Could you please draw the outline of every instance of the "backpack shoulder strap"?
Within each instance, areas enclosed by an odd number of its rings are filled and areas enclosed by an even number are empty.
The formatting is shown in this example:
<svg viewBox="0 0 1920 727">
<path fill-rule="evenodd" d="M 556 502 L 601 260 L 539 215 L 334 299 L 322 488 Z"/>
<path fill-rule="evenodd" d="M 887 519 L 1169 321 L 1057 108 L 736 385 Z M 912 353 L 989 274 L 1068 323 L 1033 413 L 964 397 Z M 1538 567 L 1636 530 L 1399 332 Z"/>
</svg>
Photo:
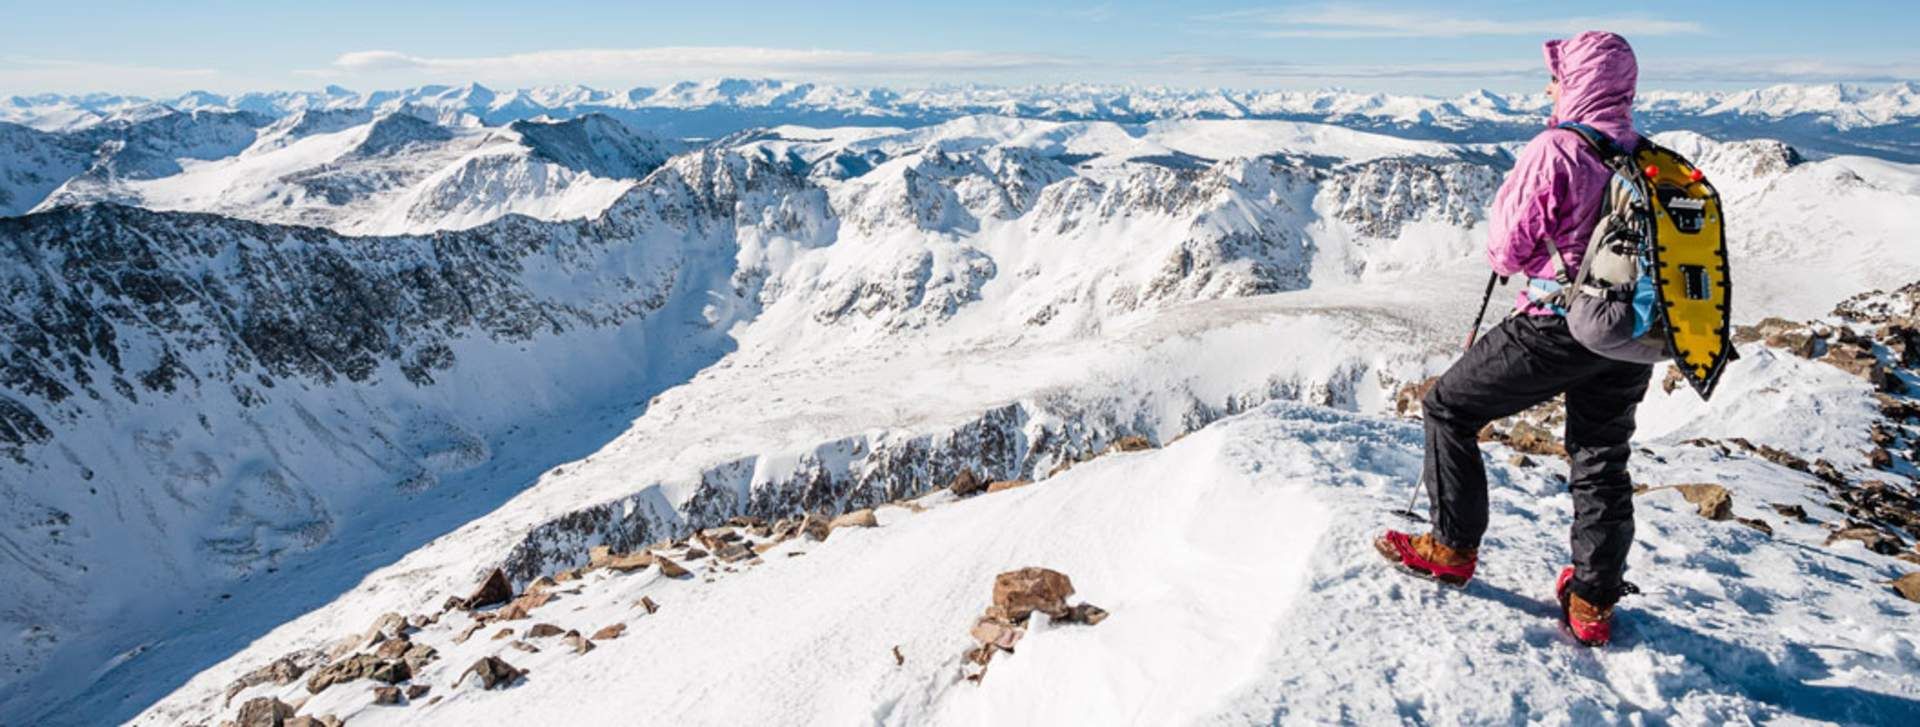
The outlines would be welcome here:
<svg viewBox="0 0 1920 727">
<path fill-rule="evenodd" d="M 1626 176 L 1630 179 L 1636 178 L 1631 150 L 1623 148 L 1611 138 L 1588 125 L 1576 122 L 1561 122 L 1555 128 L 1574 132 L 1584 140 L 1587 146 L 1609 169 Z"/>
</svg>

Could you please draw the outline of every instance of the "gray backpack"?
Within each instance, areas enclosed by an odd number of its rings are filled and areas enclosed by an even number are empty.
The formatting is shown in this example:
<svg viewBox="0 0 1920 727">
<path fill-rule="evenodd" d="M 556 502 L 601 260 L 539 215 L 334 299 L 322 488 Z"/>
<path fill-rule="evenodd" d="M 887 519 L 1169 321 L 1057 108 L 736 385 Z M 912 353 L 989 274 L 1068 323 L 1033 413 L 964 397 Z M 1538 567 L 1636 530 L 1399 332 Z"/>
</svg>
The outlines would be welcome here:
<svg viewBox="0 0 1920 727">
<path fill-rule="evenodd" d="M 1590 127 L 1570 122 L 1559 127 L 1579 134 L 1613 173 L 1592 235 L 1577 270 L 1570 270 L 1560 250 L 1551 243 L 1555 280 L 1530 282 L 1529 298 L 1565 317 L 1573 337 L 1592 352 L 1611 359 L 1648 364 L 1670 359 L 1704 400 L 1709 397 L 1732 353 L 1729 306 L 1731 288 L 1719 198 L 1700 170 L 1672 151 L 1643 139 L 1631 153 Z"/>
</svg>

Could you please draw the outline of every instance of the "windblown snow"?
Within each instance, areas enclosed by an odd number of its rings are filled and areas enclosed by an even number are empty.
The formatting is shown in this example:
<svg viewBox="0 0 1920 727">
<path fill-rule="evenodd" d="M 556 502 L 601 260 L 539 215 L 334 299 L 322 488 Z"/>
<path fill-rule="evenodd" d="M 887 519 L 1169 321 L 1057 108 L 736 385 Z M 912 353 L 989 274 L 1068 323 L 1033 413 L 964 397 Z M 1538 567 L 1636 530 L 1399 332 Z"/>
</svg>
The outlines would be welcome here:
<svg viewBox="0 0 1920 727">
<path fill-rule="evenodd" d="M 514 121 L 557 108 L 931 108 L 930 99 L 724 82 L 623 95 L 572 88 L 498 94 L 473 86 L 376 100 L 336 89 L 310 98 L 196 98 L 188 112 L 127 105 L 94 122 L 56 113 L 66 101 L 11 102 L 60 134 L 0 126 L 3 161 L 0 178 L 39 211 L 0 221 L 0 242 L 19 263 L 0 268 L 0 492 L 9 502 L 0 575 L 19 587 L 4 599 L 0 722 L 212 724 L 274 704 L 354 723 L 872 724 L 1790 721 L 1897 724 L 1920 717 L 1920 608 L 1887 586 L 1920 561 L 1892 503 L 1912 502 L 1917 340 L 1899 338 L 1920 271 L 1920 166 L 1869 156 L 1804 157 L 1792 144 L 1677 131 L 1656 138 L 1698 162 L 1727 199 L 1738 323 L 1758 326 L 1711 405 L 1655 377 L 1635 447 L 1640 528 L 1616 645 L 1587 651 L 1558 633 L 1551 593 L 1571 515 L 1561 461 L 1511 436 L 1489 442 L 1495 508 L 1481 576 L 1463 591 L 1400 577 L 1368 545 L 1417 481 L 1422 435 L 1402 393 L 1449 363 L 1479 300 L 1484 213 L 1514 148 L 1276 118 L 1300 103 L 1330 113 L 1398 108 L 1390 98 L 1226 98 L 1260 118 L 1204 119 L 1130 98 L 1125 120 L 958 113 L 937 123 L 777 124 L 701 142 L 633 130 L 637 114 Z M 963 656 L 998 573 L 1032 565 L 1058 570 L 1109 617 L 1093 625 L 1038 620 L 972 682 Z M 499 567 L 516 593 L 548 593 L 523 619 L 444 606 Z M 878 525 L 784 538 L 771 535 L 782 519 L 872 509 Z M 673 558 L 689 575 L 588 565 L 594 547 Z M 401 657 L 409 672 L 309 687 L 316 674 Z M 1812 93 L 1712 99 L 1789 115 L 1820 107 Z M 1722 485 L 1731 511 L 1711 520 L 1668 484 Z M 492 690 L 462 673 L 485 656 L 527 671 Z M 1452 105 L 1471 117 L 1521 116 L 1515 100 L 1481 95 Z M 760 548 L 725 556 L 700 537 L 725 526 Z M 1897 310 L 1868 324 L 1834 305 L 1878 289 L 1864 304 Z M 962 497 L 947 489 L 962 473 L 1003 486 Z M 1060 108 L 1122 108 L 1116 100 L 1061 93 Z M 1843 100 L 1883 115 L 1899 103 L 1849 91 Z"/>
</svg>

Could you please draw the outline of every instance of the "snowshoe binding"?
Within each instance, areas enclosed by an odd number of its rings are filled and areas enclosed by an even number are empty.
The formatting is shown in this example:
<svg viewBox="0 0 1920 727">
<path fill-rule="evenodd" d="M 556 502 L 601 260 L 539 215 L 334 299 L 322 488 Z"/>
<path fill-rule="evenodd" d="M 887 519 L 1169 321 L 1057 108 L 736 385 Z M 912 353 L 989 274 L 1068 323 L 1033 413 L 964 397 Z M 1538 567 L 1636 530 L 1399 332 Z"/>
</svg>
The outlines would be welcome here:
<svg viewBox="0 0 1920 727">
<path fill-rule="evenodd" d="M 1611 639 L 1611 624 L 1614 610 L 1612 606 L 1603 608 L 1595 606 L 1571 591 L 1571 587 L 1575 570 L 1569 565 L 1561 572 L 1556 583 L 1555 592 L 1562 611 L 1562 625 L 1575 640 L 1587 647 L 1598 647 L 1607 645 Z M 1621 596 L 1638 593 L 1639 589 L 1632 583 L 1622 582 Z"/>
<path fill-rule="evenodd" d="M 1412 536 L 1396 531 L 1390 530 L 1373 542 L 1381 556 L 1409 574 L 1462 588 L 1472 578 L 1477 562 L 1477 551 L 1457 551 L 1440 543 L 1430 534 Z"/>
</svg>

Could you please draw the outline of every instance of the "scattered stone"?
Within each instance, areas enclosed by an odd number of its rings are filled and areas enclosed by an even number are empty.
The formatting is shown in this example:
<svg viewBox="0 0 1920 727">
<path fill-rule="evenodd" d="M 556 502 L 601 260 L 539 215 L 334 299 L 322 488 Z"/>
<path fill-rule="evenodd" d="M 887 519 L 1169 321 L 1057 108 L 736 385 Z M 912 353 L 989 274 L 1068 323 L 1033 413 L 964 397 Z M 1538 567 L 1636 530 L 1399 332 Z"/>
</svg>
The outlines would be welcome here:
<svg viewBox="0 0 1920 727">
<path fill-rule="evenodd" d="M 643 596 L 636 604 L 645 609 L 648 614 L 655 614 L 659 609 L 659 605 L 649 597 Z"/>
<path fill-rule="evenodd" d="M 727 521 L 729 526 L 749 528 L 762 527 L 768 524 L 763 518 L 745 515 L 739 515 L 731 518 Z"/>
<path fill-rule="evenodd" d="M 690 571 L 672 560 L 663 556 L 659 556 L 655 559 L 661 574 L 670 578 L 683 578 L 690 575 Z"/>
<path fill-rule="evenodd" d="M 553 575 L 553 579 L 560 584 L 577 580 L 581 577 L 581 571 L 578 569 L 569 569 L 557 572 Z"/>
<path fill-rule="evenodd" d="M 987 613 L 1013 623 L 1023 623 L 1033 611 L 1039 611 L 1056 618 L 1068 612 L 1065 599 L 1075 592 L 1070 580 L 1065 574 L 1043 568 L 1030 567 L 1000 574 L 996 577 L 993 592 L 993 605 Z"/>
<path fill-rule="evenodd" d="M 1875 447 L 1868 452 L 1868 465 L 1876 469 L 1883 470 L 1891 470 L 1893 467 L 1893 460 L 1889 451 L 1883 447 Z"/>
<path fill-rule="evenodd" d="M 1095 625 L 1104 620 L 1108 615 L 1107 611 L 1091 604 L 1083 603 L 1071 607 L 1062 621 L 1070 623 L 1079 623 L 1087 625 Z"/>
<path fill-rule="evenodd" d="M 986 488 L 986 493 L 992 493 L 1019 488 L 1031 484 L 1031 481 L 1022 479 L 1016 480 L 999 480 L 988 484 Z"/>
<path fill-rule="evenodd" d="M 782 519 L 773 526 L 771 536 L 775 541 L 783 541 L 791 538 L 800 532 L 800 525 L 799 521 L 792 519 Z"/>
<path fill-rule="evenodd" d="M 404 656 L 412 645 L 406 637 L 401 637 L 384 641 L 375 648 L 374 655 L 383 659 L 398 659 Z"/>
<path fill-rule="evenodd" d="M 901 646 L 896 645 L 892 647 L 892 653 L 896 661 L 896 666 L 900 666 L 904 665 L 905 659 L 900 647 Z"/>
<path fill-rule="evenodd" d="M 406 698 L 410 701 L 419 699 L 429 693 L 431 688 L 430 685 L 422 684 L 412 684 L 407 687 L 405 692 Z"/>
<path fill-rule="evenodd" d="M 714 557 L 723 562 L 732 563 L 752 558 L 756 555 L 753 549 L 742 542 L 729 542 L 721 543 L 719 548 L 715 550 Z"/>
<path fill-rule="evenodd" d="M 540 648 L 522 640 L 516 640 L 509 643 L 510 647 L 529 653 L 540 653 Z"/>
<path fill-rule="evenodd" d="M 1897 594 L 1910 601 L 1920 602 L 1920 571 L 1904 575 L 1890 583 Z"/>
<path fill-rule="evenodd" d="M 415 630 L 422 630 L 438 622 L 438 615 L 416 614 L 408 619 L 408 624 Z"/>
<path fill-rule="evenodd" d="M 375 687 L 373 691 L 374 696 L 373 704 L 378 705 L 397 705 L 401 703 L 402 692 L 399 687 L 389 686 L 382 686 L 380 687 Z"/>
<path fill-rule="evenodd" d="M 454 683 L 456 687 L 470 675 L 478 676 L 480 688 L 489 690 L 507 687 L 525 675 L 526 671 L 514 667 L 498 657 L 488 656 L 478 660 L 464 672 Z"/>
<path fill-rule="evenodd" d="M 1524 421 L 1516 421 L 1505 434 L 1495 436 L 1519 453 L 1564 458 L 1567 454 L 1563 444 L 1548 430 L 1540 426 Z"/>
<path fill-rule="evenodd" d="M 1876 528 L 1864 525 L 1852 524 L 1831 534 L 1824 543 L 1829 546 L 1848 540 L 1858 541 L 1870 551 L 1884 555 L 1895 555 L 1904 550 L 1899 539 L 1890 536 Z"/>
<path fill-rule="evenodd" d="M 695 561 L 706 557 L 710 554 L 706 551 L 696 547 L 688 547 L 681 558 L 688 561 Z"/>
<path fill-rule="evenodd" d="M 514 599 L 494 614 L 498 620 L 518 620 L 528 618 L 530 613 L 535 609 L 548 603 L 555 598 L 554 593 L 546 591 L 539 591 L 524 594 Z"/>
<path fill-rule="evenodd" d="M 229 684 L 224 698 L 229 701 L 240 692 L 253 686 L 270 682 L 276 685 L 284 686 L 295 682 L 310 669 L 325 662 L 325 654 L 316 649 L 304 649 L 284 655 L 263 666 L 255 669 Z"/>
<path fill-rule="evenodd" d="M 1151 441 L 1140 435 L 1128 435 L 1116 439 L 1109 449 L 1121 452 L 1134 452 L 1153 448 Z"/>
<path fill-rule="evenodd" d="M 816 513 L 808 513 L 801 523 L 801 530 L 807 539 L 818 541 L 824 541 L 829 535 L 832 529 L 827 519 Z"/>
<path fill-rule="evenodd" d="M 1736 518 L 1738 522 L 1749 527 L 1759 531 L 1769 536 L 1773 535 L 1773 530 L 1770 524 L 1759 518 L 1746 518 Z"/>
<path fill-rule="evenodd" d="M 947 487 L 955 496 L 964 497 L 981 492 L 985 485 L 970 469 L 962 469 Z"/>
<path fill-rule="evenodd" d="M 854 527 L 869 528 L 879 526 L 874 511 L 870 508 L 865 508 L 846 513 L 832 519 L 829 524 L 831 530 L 846 527 Z"/>
<path fill-rule="evenodd" d="M 284 722 L 284 727 L 344 727 L 345 721 L 333 715 L 328 714 L 317 716 L 296 716 Z"/>
<path fill-rule="evenodd" d="M 1517 468 L 1530 468 L 1536 465 L 1535 461 L 1526 454 L 1515 453 L 1509 460 L 1510 465 Z"/>
<path fill-rule="evenodd" d="M 616 639 L 623 635 L 627 627 L 626 623 L 614 623 L 600 629 L 593 634 L 591 638 L 596 641 L 603 640 Z"/>
<path fill-rule="evenodd" d="M 1810 522 L 1811 519 L 1802 505 L 1794 504 L 1772 503 L 1771 506 L 1774 511 L 1784 517 L 1790 518 L 1798 522 Z"/>
<path fill-rule="evenodd" d="M 588 553 L 588 563 L 587 567 L 591 569 L 604 567 L 606 563 L 613 556 L 611 547 L 606 545 L 596 545 L 590 547 Z"/>
<path fill-rule="evenodd" d="M 526 590 L 527 593 L 543 593 L 549 590 L 558 588 L 559 584 L 552 577 L 543 575 L 537 578 L 529 584 Z"/>
<path fill-rule="evenodd" d="M 487 624 L 480 622 L 474 622 L 452 637 L 454 643 L 458 644 L 462 644 L 469 640 L 474 633 L 483 628 Z"/>
<path fill-rule="evenodd" d="M 548 623 L 537 623 L 530 627 L 526 633 L 526 638 L 541 638 L 563 634 L 566 631 L 555 625 Z"/>
<path fill-rule="evenodd" d="M 503 628 L 492 636 L 492 640 L 498 640 L 511 637 L 515 634 L 515 630 L 509 627 L 507 628 Z"/>
<path fill-rule="evenodd" d="M 1420 382 L 1405 384 L 1396 391 L 1395 398 L 1395 410 L 1398 415 L 1417 419 L 1423 417 L 1423 399 L 1439 379 L 1436 375 Z"/>
<path fill-rule="evenodd" d="M 283 727 L 286 721 L 294 717 L 296 711 L 295 707 L 272 697 L 258 697 L 244 702 L 236 717 L 236 726 L 241 727 Z"/>
<path fill-rule="evenodd" d="M 610 555 L 602 565 L 607 569 L 615 572 L 626 573 L 641 570 L 654 565 L 655 557 L 648 551 L 641 551 L 633 553 Z"/>
<path fill-rule="evenodd" d="M 1650 489 L 1649 491 L 1664 489 L 1673 489 L 1678 491 L 1686 501 L 1696 505 L 1699 515 L 1710 520 L 1722 521 L 1732 518 L 1732 501 L 1730 493 L 1720 484 L 1682 484 Z"/>
<path fill-rule="evenodd" d="M 411 677 L 410 667 L 403 661 L 385 660 L 370 654 L 354 654 L 319 669 L 308 678 L 307 688 L 310 693 L 317 694 L 335 684 L 366 678 L 389 684 L 405 681 Z"/>
<path fill-rule="evenodd" d="M 494 568 L 472 594 L 462 601 L 464 609 L 471 610 L 506 602 L 513 598 L 512 584 L 501 569 Z"/>
<path fill-rule="evenodd" d="M 425 665 L 437 658 L 437 650 L 432 646 L 421 643 L 414 643 L 401 658 L 409 667 L 410 672 L 418 674 Z"/>
<path fill-rule="evenodd" d="M 991 615 L 980 618 L 970 631 L 970 635 L 980 644 L 993 646 L 1005 650 L 1012 650 L 1024 634 L 1024 630 L 1003 618 Z"/>
<path fill-rule="evenodd" d="M 573 650 L 575 654 L 584 654 L 596 648 L 595 644 L 581 635 L 576 631 L 570 631 L 565 635 L 564 642 Z"/>
</svg>

